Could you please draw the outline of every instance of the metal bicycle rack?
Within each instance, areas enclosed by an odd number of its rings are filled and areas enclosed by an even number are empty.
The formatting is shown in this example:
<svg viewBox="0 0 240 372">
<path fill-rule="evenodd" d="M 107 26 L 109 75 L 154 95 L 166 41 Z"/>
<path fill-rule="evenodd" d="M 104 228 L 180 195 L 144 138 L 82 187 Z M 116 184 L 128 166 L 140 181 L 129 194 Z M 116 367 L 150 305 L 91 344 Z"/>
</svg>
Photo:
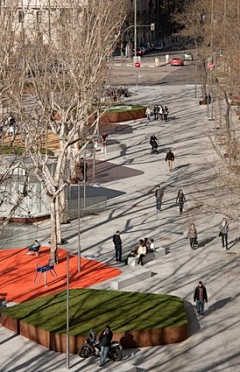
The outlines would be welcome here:
<svg viewBox="0 0 240 372">
<path fill-rule="evenodd" d="M 50 261 L 48 264 L 43 266 L 41 263 L 38 263 L 36 266 L 36 273 L 34 281 L 35 284 L 39 284 L 41 282 L 42 278 L 42 273 L 44 277 L 44 286 L 47 286 L 47 272 L 49 271 L 53 277 L 57 277 L 57 274 L 54 268 L 54 266 Z"/>
</svg>

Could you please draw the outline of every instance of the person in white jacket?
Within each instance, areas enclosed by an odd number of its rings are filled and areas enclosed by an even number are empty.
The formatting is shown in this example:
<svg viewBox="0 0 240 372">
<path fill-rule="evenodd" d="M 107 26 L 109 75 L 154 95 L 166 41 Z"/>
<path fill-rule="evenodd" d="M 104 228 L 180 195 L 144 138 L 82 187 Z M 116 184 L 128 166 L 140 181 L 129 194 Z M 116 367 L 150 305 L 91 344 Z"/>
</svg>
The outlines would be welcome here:
<svg viewBox="0 0 240 372">
<path fill-rule="evenodd" d="M 143 240 L 140 240 L 140 244 L 137 251 L 137 255 L 139 259 L 138 260 L 138 264 L 142 263 L 141 264 L 143 267 L 143 258 L 146 254 L 147 253 L 147 249 L 146 245 L 145 245 Z"/>
<path fill-rule="evenodd" d="M 146 115 L 149 122 L 151 121 L 151 111 L 152 113 L 151 108 L 149 105 L 146 110 Z"/>
</svg>

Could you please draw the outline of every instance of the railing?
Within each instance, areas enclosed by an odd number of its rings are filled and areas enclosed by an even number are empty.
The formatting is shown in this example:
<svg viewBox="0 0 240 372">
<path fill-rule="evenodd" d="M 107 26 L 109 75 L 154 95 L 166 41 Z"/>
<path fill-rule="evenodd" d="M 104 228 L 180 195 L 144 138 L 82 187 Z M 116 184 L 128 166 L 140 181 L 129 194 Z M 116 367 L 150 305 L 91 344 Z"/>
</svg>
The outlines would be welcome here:
<svg viewBox="0 0 240 372">
<path fill-rule="evenodd" d="M 90 197 L 82 198 L 79 200 L 76 199 L 68 200 L 68 217 L 70 220 L 75 219 L 79 217 L 87 215 L 96 214 L 106 210 L 107 204 L 107 196 L 100 196 L 98 197 Z M 78 209 L 78 205 L 79 207 L 79 212 Z"/>
</svg>

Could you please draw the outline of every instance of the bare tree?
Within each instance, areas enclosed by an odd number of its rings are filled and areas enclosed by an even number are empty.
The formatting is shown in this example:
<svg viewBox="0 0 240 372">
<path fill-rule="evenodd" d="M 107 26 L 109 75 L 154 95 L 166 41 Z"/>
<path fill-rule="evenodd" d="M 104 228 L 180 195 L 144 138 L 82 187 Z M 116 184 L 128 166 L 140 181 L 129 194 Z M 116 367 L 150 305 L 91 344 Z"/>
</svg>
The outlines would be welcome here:
<svg viewBox="0 0 240 372">
<path fill-rule="evenodd" d="M 41 25 L 34 30 L 27 22 L 22 24 L 15 46 L 15 53 L 14 58 L 21 62 L 18 87 L 13 91 L 7 90 L 6 95 L 12 98 L 12 108 L 17 115 L 23 134 L 26 151 L 31 158 L 35 168 L 35 175 L 42 184 L 50 200 L 51 228 L 51 245 L 53 254 L 61 240 L 61 196 L 69 181 L 76 164 L 79 160 L 79 155 L 87 142 L 94 134 L 96 120 L 90 126 L 89 119 L 97 108 L 95 104 L 95 97 L 100 94 L 103 88 L 107 71 L 107 60 L 113 48 L 126 14 L 127 1 L 107 0 L 90 0 L 86 1 L 76 0 L 70 0 L 66 3 L 59 1 L 57 9 L 48 8 L 43 16 Z M 56 137 L 59 144 L 55 167 L 49 168 L 49 154 L 47 153 L 49 133 L 53 133 Z"/>
</svg>

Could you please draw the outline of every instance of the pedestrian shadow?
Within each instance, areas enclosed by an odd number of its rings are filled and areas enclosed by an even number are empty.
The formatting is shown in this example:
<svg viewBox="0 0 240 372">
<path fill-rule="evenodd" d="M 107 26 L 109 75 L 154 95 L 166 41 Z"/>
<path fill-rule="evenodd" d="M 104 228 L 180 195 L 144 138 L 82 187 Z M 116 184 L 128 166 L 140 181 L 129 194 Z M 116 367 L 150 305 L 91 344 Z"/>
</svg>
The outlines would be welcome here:
<svg viewBox="0 0 240 372">
<path fill-rule="evenodd" d="M 240 240 L 240 237 L 238 237 L 234 240 L 230 241 L 228 245 L 228 249 L 226 250 L 229 250 L 235 246 Z"/>
<path fill-rule="evenodd" d="M 200 242 L 199 241 L 198 248 L 201 248 L 213 241 L 215 238 L 215 236 L 208 238 Z"/>
<path fill-rule="evenodd" d="M 189 337 L 194 334 L 200 329 L 200 325 L 196 315 L 192 304 L 188 301 L 184 301 L 184 305 L 185 307 L 188 324 L 188 335 Z"/>
<path fill-rule="evenodd" d="M 174 167 L 175 168 L 171 171 L 176 171 L 182 168 L 185 168 L 189 166 L 191 164 L 189 163 L 181 165 Z"/>
<path fill-rule="evenodd" d="M 218 301 L 212 305 L 208 307 L 209 308 L 205 310 L 205 315 L 209 315 L 213 312 L 224 307 L 224 306 L 232 300 L 232 297 L 228 297 L 224 299 L 222 299 Z"/>
</svg>

